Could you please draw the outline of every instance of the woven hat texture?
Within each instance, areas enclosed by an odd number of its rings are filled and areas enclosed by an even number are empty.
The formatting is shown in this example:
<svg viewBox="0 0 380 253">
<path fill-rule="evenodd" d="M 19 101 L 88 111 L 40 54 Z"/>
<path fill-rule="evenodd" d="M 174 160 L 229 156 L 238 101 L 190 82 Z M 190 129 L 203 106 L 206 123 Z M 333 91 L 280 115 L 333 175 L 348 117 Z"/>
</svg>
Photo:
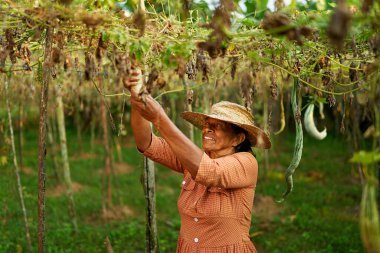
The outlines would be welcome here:
<svg viewBox="0 0 380 253">
<path fill-rule="evenodd" d="M 183 118 L 198 128 L 202 129 L 205 123 L 207 118 L 215 119 L 227 122 L 238 126 L 246 130 L 248 134 L 247 138 L 248 138 L 252 145 L 252 146 L 265 149 L 269 149 L 271 147 L 271 143 L 269 138 L 267 134 L 261 129 L 254 124 L 253 117 L 251 113 L 244 107 L 235 103 L 230 102 L 226 101 L 222 101 L 217 103 L 212 106 L 210 114 L 207 114 L 195 112 L 188 112 L 188 111 L 181 113 L 181 117 Z"/>
</svg>

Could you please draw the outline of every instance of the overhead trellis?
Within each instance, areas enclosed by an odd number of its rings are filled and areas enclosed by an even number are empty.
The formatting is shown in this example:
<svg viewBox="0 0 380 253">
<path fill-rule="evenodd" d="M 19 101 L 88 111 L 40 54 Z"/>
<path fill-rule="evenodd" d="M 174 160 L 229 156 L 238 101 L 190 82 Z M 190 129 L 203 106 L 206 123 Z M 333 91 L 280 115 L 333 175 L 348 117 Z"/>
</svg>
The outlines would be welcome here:
<svg viewBox="0 0 380 253">
<path fill-rule="evenodd" d="M 373 4 L 373 9 L 366 13 L 344 7 L 340 3 L 332 16 L 330 11 L 313 11 L 303 12 L 288 10 L 266 15 L 262 21 L 253 26 L 245 25 L 246 19 L 233 18 L 234 8 L 232 1 L 224 1 L 216 10 L 212 19 L 207 23 L 193 12 L 191 17 L 181 22 L 178 15 L 169 16 L 163 12 L 158 13 L 148 9 L 142 15 L 136 8 L 136 13 L 126 17 L 122 9 L 110 10 L 102 8 L 90 10 L 81 4 L 64 5 L 49 3 L 42 3 L 36 8 L 21 2 L 6 1 L 1 5 L 2 21 L 2 48 L 1 59 L 5 59 L 8 54 L 11 59 L 2 64 L 2 71 L 8 71 L 11 65 L 13 71 L 27 71 L 30 67 L 36 69 L 41 56 L 46 27 L 55 28 L 55 45 L 52 50 L 54 63 L 64 64 L 69 67 L 72 53 L 78 56 L 79 68 L 87 67 L 84 52 L 94 55 L 98 59 L 107 55 L 102 64 L 110 64 L 117 59 L 117 55 L 124 53 L 133 54 L 137 61 L 150 67 L 158 66 L 160 71 L 177 68 L 178 72 L 186 71 L 186 64 L 197 49 L 207 51 L 207 58 L 211 57 L 213 61 L 220 61 L 224 58 L 237 58 L 238 65 L 245 66 L 254 63 L 263 66 L 274 66 L 276 71 L 299 78 L 301 83 L 320 92 L 339 95 L 357 90 L 363 81 L 344 78 L 347 71 L 356 72 L 349 75 L 351 79 L 363 71 L 368 78 L 368 72 L 377 69 L 373 65 L 378 41 L 376 37 L 378 24 L 378 4 Z M 313 82 L 312 78 L 329 80 L 334 87 Z M 296 58 L 301 71 L 294 71 L 294 62 Z M 220 73 L 212 71 L 210 79 L 216 78 Z M 334 16 L 345 16 L 336 22 Z M 231 60 L 227 65 L 233 65 Z"/>
</svg>

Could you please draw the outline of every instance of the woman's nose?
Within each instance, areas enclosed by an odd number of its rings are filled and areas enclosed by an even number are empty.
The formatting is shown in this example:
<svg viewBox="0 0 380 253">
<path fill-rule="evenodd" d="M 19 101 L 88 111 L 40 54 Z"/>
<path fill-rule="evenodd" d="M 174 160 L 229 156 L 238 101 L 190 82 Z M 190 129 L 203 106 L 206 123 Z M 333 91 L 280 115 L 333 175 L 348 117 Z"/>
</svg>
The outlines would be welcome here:
<svg viewBox="0 0 380 253">
<path fill-rule="evenodd" d="M 204 126 L 202 130 L 202 132 L 207 133 L 208 132 L 212 132 L 213 131 L 210 127 L 206 126 Z"/>
</svg>

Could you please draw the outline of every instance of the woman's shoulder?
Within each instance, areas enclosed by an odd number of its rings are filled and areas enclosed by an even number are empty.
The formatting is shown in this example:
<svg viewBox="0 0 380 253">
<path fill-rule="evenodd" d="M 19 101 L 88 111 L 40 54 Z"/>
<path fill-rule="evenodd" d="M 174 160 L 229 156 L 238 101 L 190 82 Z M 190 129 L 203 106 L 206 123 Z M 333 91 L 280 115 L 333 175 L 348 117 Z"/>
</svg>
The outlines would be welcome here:
<svg viewBox="0 0 380 253">
<path fill-rule="evenodd" d="M 232 156 L 240 162 L 245 165 L 251 165 L 255 167 L 259 166 L 258 165 L 258 163 L 255 157 L 252 153 L 248 152 L 236 152 L 238 153 L 234 153 Z"/>
<path fill-rule="evenodd" d="M 245 158 L 249 159 L 256 160 L 255 156 L 250 152 L 237 152 L 231 155 L 232 156 L 233 156 L 237 158 Z"/>
</svg>

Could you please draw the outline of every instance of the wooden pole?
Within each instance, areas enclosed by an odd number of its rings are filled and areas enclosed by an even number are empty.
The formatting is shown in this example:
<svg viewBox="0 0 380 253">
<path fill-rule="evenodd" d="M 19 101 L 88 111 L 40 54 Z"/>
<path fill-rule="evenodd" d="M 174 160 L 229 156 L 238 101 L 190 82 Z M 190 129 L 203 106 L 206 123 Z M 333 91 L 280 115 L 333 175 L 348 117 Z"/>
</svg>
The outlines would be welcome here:
<svg viewBox="0 0 380 253">
<path fill-rule="evenodd" d="M 144 156 L 144 170 L 143 174 L 144 180 L 144 188 L 146 203 L 146 223 L 147 221 L 146 228 L 146 253 L 154 253 L 159 252 L 157 231 L 156 216 L 156 205 L 155 182 L 155 167 L 153 161 Z"/>
<path fill-rule="evenodd" d="M 46 147 L 46 129 L 47 115 L 48 93 L 48 87 L 50 79 L 51 71 L 50 67 L 51 61 L 52 39 L 52 28 L 48 27 L 46 30 L 45 48 L 44 53 L 43 76 L 42 84 L 41 88 L 40 107 L 39 130 L 39 142 L 38 165 L 38 253 L 45 253 L 45 169 Z"/>
</svg>

